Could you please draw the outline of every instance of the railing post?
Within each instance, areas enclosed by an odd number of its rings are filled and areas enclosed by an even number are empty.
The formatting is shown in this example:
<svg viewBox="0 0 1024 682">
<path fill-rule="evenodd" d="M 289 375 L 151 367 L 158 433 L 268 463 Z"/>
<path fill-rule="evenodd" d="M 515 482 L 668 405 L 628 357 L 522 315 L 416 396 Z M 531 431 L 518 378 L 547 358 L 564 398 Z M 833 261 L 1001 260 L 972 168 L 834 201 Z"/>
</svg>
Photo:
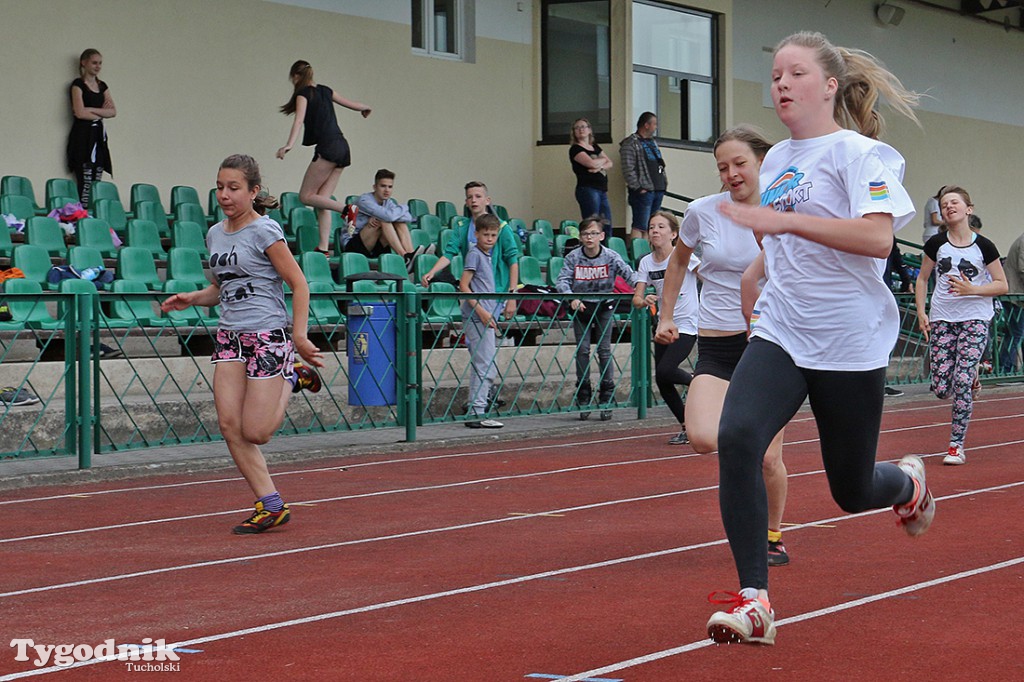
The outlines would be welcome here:
<svg viewBox="0 0 1024 682">
<path fill-rule="evenodd" d="M 420 418 L 420 409 L 419 343 L 417 336 L 420 328 L 419 311 L 419 296 L 414 286 L 403 286 L 398 295 L 398 303 L 396 308 L 398 320 L 397 337 L 396 379 L 398 383 L 398 404 L 397 408 L 399 423 L 405 424 L 406 442 L 414 442 L 416 438 L 416 428 Z"/>
<path fill-rule="evenodd" d="M 92 343 L 94 316 L 93 317 L 95 295 L 74 294 L 74 307 L 77 311 L 78 317 L 75 331 L 77 335 L 78 365 L 78 417 L 76 425 L 79 469 L 87 469 L 91 467 L 91 457 L 93 445 L 93 426 Z"/>
<path fill-rule="evenodd" d="M 650 324 L 648 308 L 634 308 L 631 312 L 631 352 L 633 360 L 632 384 L 638 419 L 645 419 L 650 397 Z"/>
</svg>

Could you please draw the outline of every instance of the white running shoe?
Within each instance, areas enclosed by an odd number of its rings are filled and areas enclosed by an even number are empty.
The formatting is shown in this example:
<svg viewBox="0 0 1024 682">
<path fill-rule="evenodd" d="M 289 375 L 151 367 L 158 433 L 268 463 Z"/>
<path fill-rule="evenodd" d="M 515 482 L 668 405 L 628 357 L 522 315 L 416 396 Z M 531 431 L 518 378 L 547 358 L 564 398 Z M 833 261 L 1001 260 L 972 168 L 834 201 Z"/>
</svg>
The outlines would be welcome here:
<svg viewBox="0 0 1024 682">
<path fill-rule="evenodd" d="M 731 592 L 718 592 L 709 595 L 709 602 L 716 604 L 733 605 L 729 610 L 716 612 L 710 618 L 707 624 L 708 635 L 715 642 L 719 644 L 743 643 L 773 645 L 776 636 L 775 617 L 774 611 L 768 608 L 759 599 L 746 599 L 742 595 Z M 723 593 L 724 598 L 715 596 Z"/>
<path fill-rule="evenodd" d="M 932 496 L 926 484 L 925 469 L 923 462 L 920 458 L 914 455 L 905 455 L 897 465 L 914 480 L 914 495 L 911 501 L 904 505 L 896 505 L 892 507 L 898 516 L 898 522 L 911 537 L 919 536 L 926 532 L 931 524 L 935 513 L 935 504 Z"/>
<path fill-rule="evenodd" d="M 948 453 L 943 459 L 943 465 L 962 465 L 966 463 L 966 456 L 962 445 L 950 443 Z"/>
</svg>

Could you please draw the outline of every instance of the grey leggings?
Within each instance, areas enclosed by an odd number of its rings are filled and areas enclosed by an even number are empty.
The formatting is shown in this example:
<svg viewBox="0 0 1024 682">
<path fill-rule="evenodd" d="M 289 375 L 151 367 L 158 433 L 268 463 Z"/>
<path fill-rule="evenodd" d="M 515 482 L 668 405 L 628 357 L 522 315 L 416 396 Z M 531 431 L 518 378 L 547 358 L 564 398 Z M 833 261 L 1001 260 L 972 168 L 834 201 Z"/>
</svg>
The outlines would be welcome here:
<svg viewBox="0 0 1024 682">
<path fill-rule="evenodd" d="M 746 349 L 734 373 L 727 392 L 719 426 L 720 504 L 723 522 L 738 571 L 741 588 L 768 589 L 767 539 L 768 519 L 767 495 L 761 469 L 764 454 L 773 437 L 784 427 L 808 397 L 818 427 L 822 459 L 832 496 L 843 510 L 852 513 L 910 502 L 914 491 L 913 480 L 893 463 L 875 463 L 882 411 L 885 368 L 855 372 L 800 369 L 779 345 L 755 337 Z"/>
</svg>

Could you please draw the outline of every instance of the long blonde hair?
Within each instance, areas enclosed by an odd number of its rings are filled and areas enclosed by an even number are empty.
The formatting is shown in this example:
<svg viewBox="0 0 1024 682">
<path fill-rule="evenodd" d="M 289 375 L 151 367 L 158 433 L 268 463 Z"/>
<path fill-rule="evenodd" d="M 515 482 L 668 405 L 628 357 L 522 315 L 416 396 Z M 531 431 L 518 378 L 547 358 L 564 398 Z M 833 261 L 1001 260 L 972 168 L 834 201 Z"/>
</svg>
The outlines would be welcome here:
<svg viewBox="0 0 1024 682">
<path fill-rule="evenodd" d="M 817 61 L 823 69 L 827 77 L 835 77 L 839 85 L 835 100 L 834 119 L 842 127 L 855 129 L 866 136 L 877 139 L 883 130 L 884 120 L 876 107 L 879 95 L 883 95 L 891 107 L 916 123 L 920 124 L 913 110 L 920 100 L 920 94 L 905 88 L 899 79 L 871 54 L 861 50 L 834 46 L 822 33 L 805 31 L 793 34 L 782 40 L 775 48 L 775 52 L 788 45 L 804 47 L 815 51 Z"/>
</svg>

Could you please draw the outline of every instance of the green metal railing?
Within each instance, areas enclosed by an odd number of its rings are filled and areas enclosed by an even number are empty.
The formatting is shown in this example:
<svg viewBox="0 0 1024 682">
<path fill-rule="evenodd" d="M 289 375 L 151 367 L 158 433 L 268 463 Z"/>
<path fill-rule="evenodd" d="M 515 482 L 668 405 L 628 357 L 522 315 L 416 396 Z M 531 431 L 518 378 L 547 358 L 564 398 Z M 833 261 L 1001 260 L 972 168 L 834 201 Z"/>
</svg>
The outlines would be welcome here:
<svg viewBox="0 0 1024 682">
<path fill-rule="evenodd" d="M 215 311 L 191 310 L 166 319 L 156 311 L 164 293 L 4 294 L 5 299 L 35 321 L 0 323 L 0 385 L 34 392 L 41 402 L 20 407 L 0 402 L 0 457 L 77 456 L 80 468 L 90 467 L 93 457 L 114 451 L 218 441 L 220 437 L 212 391 L 213 365 L 209 362 L 217 321 Z M 302 392 L 291 399 L 279 434 L 306 434 L 392 427 L 404 428 L 406 440 L 416 440 L 418 425 L 464 421 L 468 398 L 469 362 L 456 293 L 437 293 L 409 286 L 399 294 L 384 284 L 360 283 L 354 292 L 311 293 L 310 338 L 324 351 L 323 390 L 315 394 Z M 499 322 L 500 342 L 493 361 L 498 376 L 491 414 L 499 418 L 629 407 L 642 419 L 656 402 L 652 387 L 652 319 L 647 309 L 629 309 L 629 294 L 617 295 L 619 307 L 630 310 L 615 315 L 611 333 L 616 386 L 611 402 L 598 404 L 597 342 L 592 344 L 590 368 L 592 395 L 588 401 L 578 391 L 575 372 L 576 341 L 570 316 L 519 315 Z M 927 347 L 917 329 L 913 295 L 898 294 L 902 330 L 888 370 L 891 385 L 927 382 Z M 988 364 L 983 365 L 982 382 L 1023 380 L 1021 369 L 1000 367 L 999 356 L 1024 308 L 1024 295 L 1001 297 L 1002 310 L 994 317 Z M 366 324 L 352 314 L 380 305 L 387 311 L 384 322 Z M 376 367 L 352 361 L 359 351 L 382 354 Z M 382 404 L 366 404 L 366 394 L 389 394 Z M 101 344 L 122 353 L 112 360 L 100 356 Z M 565 304 L 573 296 L 544 293 L 544 299 Z M 538 294 L 502 295 L 521 303 Z"/>
</svg>

